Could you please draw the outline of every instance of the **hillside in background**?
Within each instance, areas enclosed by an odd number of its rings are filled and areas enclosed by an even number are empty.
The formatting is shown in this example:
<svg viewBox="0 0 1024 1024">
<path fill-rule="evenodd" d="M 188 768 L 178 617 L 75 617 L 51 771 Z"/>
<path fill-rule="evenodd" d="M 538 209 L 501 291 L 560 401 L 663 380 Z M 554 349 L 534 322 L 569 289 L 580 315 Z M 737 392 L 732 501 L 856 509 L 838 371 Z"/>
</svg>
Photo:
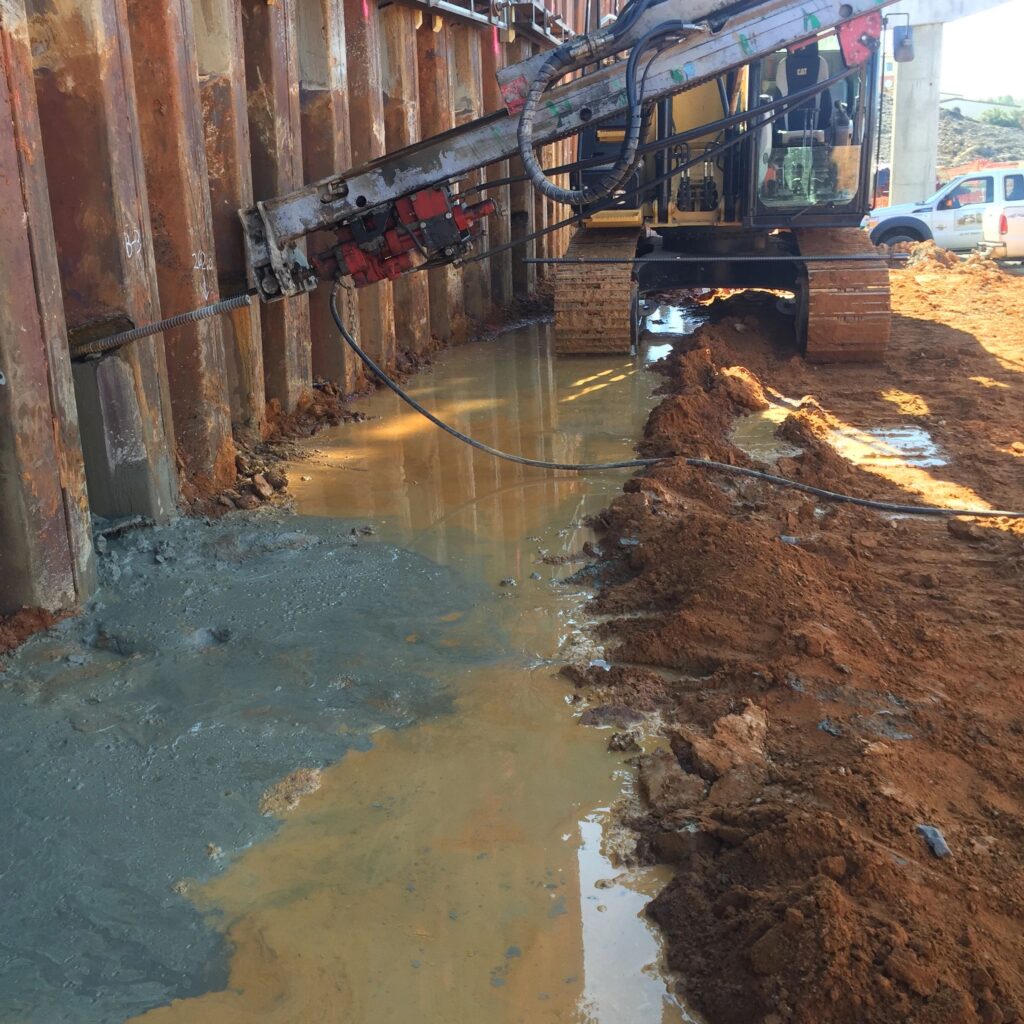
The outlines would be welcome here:
<svg viewBox="0 0 1024 1024">
<path fill-rule="evenodd" d="M 966 117 L 956 109 L 943 108 L 940 112 L 938 158 L 940 177 L 943 169 L 954 168 L 977 160 L 1006 161 L 1024 161 L 1024 128 L 1011 128 L 992 125 Z M 891 142 L 891 96 L 885 96 L 882 110 L 880 159 L 883 164 L 888 164 Z"/>
</svg>

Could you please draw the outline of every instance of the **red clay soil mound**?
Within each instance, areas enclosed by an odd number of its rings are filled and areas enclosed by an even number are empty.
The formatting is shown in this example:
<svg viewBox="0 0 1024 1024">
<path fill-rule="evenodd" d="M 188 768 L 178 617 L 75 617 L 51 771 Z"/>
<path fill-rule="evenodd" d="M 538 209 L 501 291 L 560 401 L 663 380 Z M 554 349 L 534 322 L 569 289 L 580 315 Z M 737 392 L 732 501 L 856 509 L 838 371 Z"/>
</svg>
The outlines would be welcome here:
<svg viewBox="0 0 1024 1024">
<path fill-rule="evenodd" d="M 966 276 L 1004 276 L 1006 272 L 996 263 L 978 252 L 972 252 L 963 260 L 956 253 L 938 246 L 933 240 L 914 243 L 902 243 L 895 247 L 897 251 L 908 253 L 910 258 L 907 262 L 908 268 L 918 273 L 930 271 L 942 272 L 947 271 Z"/>
<path fill-rule="evenodd" d="M 713 1024 L 1016 1021 L 1024 1009 L 1024 535 L 1011 520 L 924 520 L 888 516 L 668 463 L 634 478 L 600 522 L 616 555 L 595 609 L 611 617 L 602 628 L 614 669 L 577 669 L 572 676 L 590 699 L 628 710 L 658 711 L 671 749 L 638 758 L 647 811 L 635 822 L 642 857 L 676 864 L 677 876 L 649 909 L 668 937 L 668 955 L 687 999 Z M 909 268 L 893 274 L 895 315 L 892 352 L 885 366 L 812 367 L 793 355 L 790 325 L 769 300 L 755 306 L 737 296 L 717 308 L 716 320 L 680 345 L 664 365 L 672 392 L 650 418 L 644 448 L 753 464 L 729 439 L 732 425 L 764 396 L 803 401 L 782 432 L 803 451 L 765 467 L 842 492 L 914 503 L 985 502 L 994 507 L 1024 508 L 1024 280 Z M 873 431 L 914 427 L 936 447 L 924 465 L 849 463 L 830 445 L 838 429 L 888 450 Z"/>
</svg>

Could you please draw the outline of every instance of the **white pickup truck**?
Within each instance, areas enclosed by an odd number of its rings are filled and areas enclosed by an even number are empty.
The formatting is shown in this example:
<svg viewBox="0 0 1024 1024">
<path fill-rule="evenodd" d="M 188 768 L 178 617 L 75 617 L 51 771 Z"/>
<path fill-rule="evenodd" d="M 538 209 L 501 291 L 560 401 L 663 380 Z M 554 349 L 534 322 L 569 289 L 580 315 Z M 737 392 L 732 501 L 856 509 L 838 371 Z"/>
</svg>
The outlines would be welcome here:
<svg viewBox="0 0 1024 1024">
<path fill-rule="evenodd" d="M 981 249 L 989 258 L 1019 260 L 1024 259 L 1024 200 L 1017 202 L 1009 202 L 1005 204 L 995 204 L 985 212 L 983 220 L 983 239 L 981 243 Z"/>
<path fill-rule="evenodd" d="M 983 222 L 987 211 L 1024 201 L 1024 168 L 998 169 L 994 168 L 959 176 L 943 186 L 929 199 L 919 203 L 901 204 L 872 210 L 863 222 L 873 243 L 889 245 L 899 242 L 933 240 L 943 248 L 961 251 L 973 250 L 983 242 Z"/>
</svg>

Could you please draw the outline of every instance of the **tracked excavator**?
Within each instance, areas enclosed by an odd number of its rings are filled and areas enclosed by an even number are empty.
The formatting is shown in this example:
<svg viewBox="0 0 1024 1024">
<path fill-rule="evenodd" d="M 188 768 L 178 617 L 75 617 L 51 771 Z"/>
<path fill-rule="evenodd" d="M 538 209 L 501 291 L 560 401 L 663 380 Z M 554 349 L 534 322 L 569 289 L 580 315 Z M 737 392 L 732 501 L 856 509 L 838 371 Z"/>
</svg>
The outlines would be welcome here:
<svg viewBox="0 0 1024 1024">
<path fill-rule="evenodd" d="M 534 188 L 567 208 L 567 215 L 581 225 L 555 269 L 556 347 L 561 352 L 628 351 L 636 345 L 645 294 L 670 287 L 773 288 L 793 295 L 797 340 L 811 360 L 868 361 L 882 358 L 890 333 L 888 268 L 859 227 L 870 201 L 870 165 L 877 118 L 878 62 L 886 0 L 739 0 L 630 0 L 609 23 L 498 73 L 505 109 L 241 212 L 251 284 L 265 302 L 275 302 L 315 289 L 324 278 L 348 278 L 357 287 L 487 255 L 472 252 L 481 220 L 496 211 L 498 182 L 466 187 L 473 171 L 516 155 Z M 576 159 L 571 167 L 542 168 L 539 146 L 577 135 Z M 569 172 L 568 188 L 554 178 Z"/>
</svg>

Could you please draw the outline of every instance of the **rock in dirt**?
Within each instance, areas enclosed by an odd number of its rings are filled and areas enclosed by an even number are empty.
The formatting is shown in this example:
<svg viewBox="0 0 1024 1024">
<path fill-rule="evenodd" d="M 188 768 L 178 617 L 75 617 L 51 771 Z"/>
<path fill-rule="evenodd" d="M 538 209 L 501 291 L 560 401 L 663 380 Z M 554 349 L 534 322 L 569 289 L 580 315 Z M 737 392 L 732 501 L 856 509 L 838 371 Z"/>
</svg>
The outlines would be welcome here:
<svg viewBox="0 0 1024 1024">
<path fill-rule="evenodd" d="M 669 735 L 673 749 L 682 763 L 708 781 L 714 781 L 734 767 L 762 765 L 764 761 L 764 743 L 767 730 L 767 719 L 763 710 L 750 702 L 741 714 L 722 716 L 714 722 L 711 736 L 705 736 L 696 726 L 680 725 Z"/>
<path fill-rule="evenodd" d="M 685 772 L 670 751 L 658 750 L 639 759 L 639 780 L 642 793 L 647 802 L 654 810 L 665 813 L 693 808 L 705 798 L 706 783 L 698 776 Z"/>
<path fill-rule="evenodd" d="M 705 831 L 695 822 L 690 822 L 680 828 L 672 830 L 655 832 L 647 837 L 647 842 L 654 856 L 660 861 L 671 864 L 686 864 L 696 856 L 712 856 L 720 845 L 716 837 Z"/>
<path fill-rule="evenodd" d="M 589 726 L 614 726 L 621 729 L 642 721 L 642 714 L 624 705 L 618 704 L 606 704 L 588 708 L 580 715 L 579 724 Z"/>
<path fill-rule="evenodd" d="M 949 847 L 941 831 L 937 828 L 933 826 L 925 824 L 919 824 L 917 828 L 918 833 L 921 834 L 933 854 L 938 858 L 945 858 L 951 856 L 952 852 Z"/>
<path fill-rule="evenodd" d="M 959 518 L 949 518 L 947 522 L 947 530 L 950 535 L 958 539 L 974 543 L 985 541 L 987 535 L 985 530 L 974 522 Z"/>
<path fill-rule="evenodd" d="M 285 473 L 274 469 L 268 469 L 264 475 L 266 480 L 275 491 L 282 491 L 286 489 L 288 485 L 288 479 Z"/>
<path fill-rule="evenodd" d="M 768 410 L 770 406 L 759 381 L 748 369 L 738 366 L 731 366 L 719 369 L 717 379 L 720 386 L 731 401 L 742 409 L 753 412 Z"/>
<path fill-rule="evenodd" d="M 735 768 L 729 770 L 713 783 L 708 794 L 708 803 L 715 806 L 748 806 L 758 797 L 763 785 L 762 773 L 742 768 Z"/>
<path fill-rule="evenodd" d="M 638 733 L 634 731 L 614 732 L 609 739 L 607 749 L 612 752 L 639 752 L 641 749 Z"/>
<path fill-rule="evenodd" d="M 252 488 L 256 495 L 265 500 L 269 500 L 274 495 L 275 491 L 264 474 L 258 473 L 252 477 Z"/>
<path fill-rule="evenodd" d="M 890 977 L 904 984 L 919 996 L 928 997 L 935 993 L 938 983 L 937 972 L 931 967 L 923 963 L 908 949 L 897 949 L 889 956 L 885 963 L 885 973 Z"/>
</svg>

